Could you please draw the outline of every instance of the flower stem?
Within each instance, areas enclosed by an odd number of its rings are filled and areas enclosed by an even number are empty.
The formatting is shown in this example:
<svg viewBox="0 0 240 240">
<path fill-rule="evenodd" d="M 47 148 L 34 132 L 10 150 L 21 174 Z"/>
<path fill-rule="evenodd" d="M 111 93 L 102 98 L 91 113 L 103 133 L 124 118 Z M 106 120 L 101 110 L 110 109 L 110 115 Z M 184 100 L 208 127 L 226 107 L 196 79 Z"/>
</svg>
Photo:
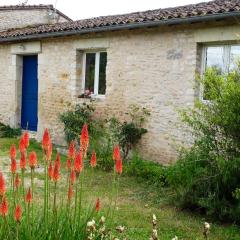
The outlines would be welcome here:
<svg viewBox="0 0 240 240">
<path fill-rule="evenodd" d="M 76 220 L 77 210 L 77 206 L 78 192 L 78 181 L 79 175 L 75 176 L 77 177 L 75 184 L 75 202 L 74 217 L 74 222 L 76 225 Z"/>
</svg>

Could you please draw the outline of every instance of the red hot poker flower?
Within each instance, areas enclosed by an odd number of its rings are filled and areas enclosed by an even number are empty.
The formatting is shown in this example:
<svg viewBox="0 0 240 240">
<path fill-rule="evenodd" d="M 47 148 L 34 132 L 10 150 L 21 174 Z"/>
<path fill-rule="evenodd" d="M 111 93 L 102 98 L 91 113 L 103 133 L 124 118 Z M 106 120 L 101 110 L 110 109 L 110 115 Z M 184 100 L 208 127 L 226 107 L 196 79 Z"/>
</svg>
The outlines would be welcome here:
<svg viewBox="0 0 240 240">
<path fill-rule="evenodd" d="M 27 162 L 25 152 L 21 152 L 20 163 L 19 162 L 20 169 L 25 170 L 26 168 L 26 164 Z"/>
<path fill-rule="evenodd" d="M 75 174 L 74 170 L 71 170 L 70 177 L 70 183 L 73 184 L 74 184 L 75 180 Z"/>
<path fill-rule="evenodd" d="M 122 159 L 121 158 L 117 160 L 116 163 L 116 173 L 121 174 L 122 174 Z"/>
<path fill-rule="evenodd" d="M 16 148 L 15 144 L 12 144 L 10 148 L 10 157 L 11 159 L 15 159 L 16 157 Z"/>
<path fill-rule="evenodd" d="M 42 140 L 42 148 L 46 151 L 47 151 L 49 146 L 51 142 L 51 140 L 49 132 L 47 128 L 44 130 L 44 132 Z"/>
<path fill-rule="evenodd" d="M 82 170 L 83 169 L 83 165 L 82 152 L 80 151 L 75 157 L 74 165 L 74 169 L 77 175 L 79 175 L 79 174 Z"/>
<path fill-rule="evenodd" d="M 21 205 L 19 204 L 18 203 L 15 209 L 14 218 L 16 222 L 20 223 L 21 222 L 22 212 Z"/>
<path fill-rule="evenodd" d="M 74 159 L 75 155 L 75 148 L 74 141 L 71 141 L 70 145 L 69 146 L 68 152 L 68 156 L 70 159 Z"/>
<path fill-rule="evenodd" d="M 120 152 L 120 148 L 119 145 L 117 145 L 114 147 L 113 154 L 113 160 L 116 161 L 121 158 Z"/>
<path fill-rule="evenodd" d="M 99 197 L 96 202 L 95 208 L 96 212 L 99 212 L 100 210 L 100 202 Z"/>
<path fill-rule="evenodd" d="M 14 174 L 16 173 L 17 167 L 17 163 L 15 158 L 12 158 L 11 161 L 11 173 Z"/>
<path fill-rule="evenodd" d="M 60 179 L 60 172 L 59 169 L 60 171 L 59 165 L 57 161 L 55 161 L 53 172 L 53 181 L 56 182 Z"/>
<path fill-rule="evenodd" d="M 83 154 L 84 157 L 86 157 L 86 155 L 89 143 L 88 127 L 89 126 L 85 123 L 83 126 L 81 133 L 80 140 L 80 144 L 81 150 Z"/>
<path fill-rule="evenodd" d="M 70 184 L 68 191 L 68 200 L 70 201 L 72 199 L 73 195 L 73 189 L 71 185 Z"/>
<path fill-rule="evenodd" d="M 71 165 L 72 163 L 70 158 L 68 158 L 66 164 L 67 169 L 70 170 L 71 169 Z"/>
<path fill-rule="evenodd" d="M 4 218 L 8 213 L 8 203 L 6 199 L 6 197 L 3 197 L 0 209 L 1 209 L 1 214 Z"/>
<path fill-rule="evenodd" d="M 5 181 L 2 173 L 0 173 L 0 195 L 2 198 L 5 194 L 6 190 Z"/>
<path fill-rule="evenodd" d="M 37 166 L 37 157 L 36 152 L 32 151 L 29 155 L 29 159 L 28 163 L 30 168 L 33 169 Z"/>
<path fill-rule="evenodd" d="M 96 167 L 97 164 L 96 153 L 94 150 L 92 153 L 90 164 L 92 168 Z"/>
<path fill-rule="evenodd" d="M 46 158 L 48 161 L 51 160 L 52 154 L 52 144 L 51 141 L 47 149 L 46 154 Z"/>
<path fill-rule="evenodd" d="M 18 189 L 19 185 L 20 187 L 21 181 L 19 177 L 18 173 L 17 173 L 15 178 L 15 182 L 14 183 L 15 189 Z"/>
<path fill-rule="evenodd" d="M 31 190 L 29 187 L 26 197 L 26 202 L 29 204 L 32 200 L 32 195 Z"/>
<path fill-rule="evenodd" d="M 58 152 L 56 158 L 55 163 L 59 170 L 60 170 L 61 164 L 60 158 L 60 154 Z"/>
<path fill-rule="evenodd" d="M 48 169 L 48 175 L 50 180 L 54 179 L 53 178 L 53 169 L 52 162 L 50 162 Z"/>
<path fill-rule="evenodd" d="M 20 153 L 21 153 L 25 152 L 26 148 L 26 141 L 24 137 L 24 135 L 22 135 L 19 142 L 19 149 Z"/>
<path fill-rule="evenodd" d="M 29 145 L 29 135 L 28 131 L 25 131 L 23 135 L 23 137 L 26 150 L 27 149 Z"/>
</svg>

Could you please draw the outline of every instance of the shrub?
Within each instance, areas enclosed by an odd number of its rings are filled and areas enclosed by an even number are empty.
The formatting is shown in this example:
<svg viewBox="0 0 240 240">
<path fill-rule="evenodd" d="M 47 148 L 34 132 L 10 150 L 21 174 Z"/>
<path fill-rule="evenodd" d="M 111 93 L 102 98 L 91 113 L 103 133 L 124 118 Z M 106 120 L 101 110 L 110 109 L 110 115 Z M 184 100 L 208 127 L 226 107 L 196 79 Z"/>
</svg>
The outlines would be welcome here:
<svg viewBox="0 0 240 240">
<path fill-rule="evenodd" d="M 166 186 L 166 167 L 163 166 L 157 163 L 150 161 L 143 160 L 143 159 L 138 156 L 140 155 L 135 154 L 134 155 L 131 161 L 125 166 L 126 170 L 125 171 L 128 175 L 137 177 L 141 179 L 150 184 L 152 184 L 158 187 Z"/>
<path fill-rule="evenodd" d="M 129 153 L 136 145 L 147 131 L 146 129 L 141 126 L 146 122 L 146 117 L 149 116 L 149 111 L 145 108 L 141 108 L 134 105 L 130 106 L 129 112 L 125 113 L 129 116 L 130 120 L 129 122 L 122 122 L 115 118 L 106 119 L 102 119 L 94 117 L 94 113 L 95 109 L 93 103 L 89 104 L 78 105 L 72 110 L 65 112 L 60 115 L 60 120 L 63 122 L 66 139 L 68 143 L 73 140 L 77 140 L 79 136 L 78 134 L 82 127 L 85 122 L 88 122 L 89 132 L 91 139 L 92 144 L 90 149 L 89 154 L 94 150 L 96 151 L 99 159 L 99 163 L 98 166 L 105 170 L 111 170 L 114 164 L 112 160 L 112 150 L 115 144 L 120 144 L 121 150 L 123 154 L 123 159 L 127 158 Z"/>
<path fill-rule="evenodd" d="M 168 169 L 168 182 L 174 188 L 177 195 L 177 201 L 185 207 L 192 208 L 200 208 L 208 214 L 217 217 L 222 220 L 230 220 L 240 222 L 240 202 L 236 193 L 240 185 L 240 176 L 239 172 L 240 166 L 240 86 L 240 79 L 239 70 L 231 73 L 226 76 L 220 76 L 215 69 L 209 69 L 201 82 L 204 86 L 208 86 L 207 92 L 208 98 L 212 101 L 207 104 L 198 101 L 193 108 L 182 112 L 183 121 L 189 126 L 194 139 L 193 146 L 189 149 L 182 149 L 179 161 Z"/>
<path fill-rule="evenodd" d="M 2 123 L 0 123 L 0 137 L 5 138 L 9 138 L 16 137 L 21 135 L 21 129 L 17 128 L 12 128 L 9 126 Z"/>
</svg>

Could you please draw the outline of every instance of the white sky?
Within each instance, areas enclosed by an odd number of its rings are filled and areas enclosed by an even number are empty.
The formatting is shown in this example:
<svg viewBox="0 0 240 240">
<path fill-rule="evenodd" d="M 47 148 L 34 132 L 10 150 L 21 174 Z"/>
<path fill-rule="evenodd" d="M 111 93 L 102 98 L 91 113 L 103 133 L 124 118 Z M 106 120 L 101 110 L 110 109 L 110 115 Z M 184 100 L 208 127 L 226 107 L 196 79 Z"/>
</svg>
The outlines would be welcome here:
<svg viewBox="0 0 240 240">
<path fill-rule="evenodd" d="M 28 0 L 28 4 L 51 4 L 55 5 L 55 2 L 57 2 L 56 7 L 65 14 L 74 20 L 100 16 L 117 14 L 148 10 L 152 9 L 163 8 L 182 5 L 210 1 L 208 0 Z M 0 5 L 15 5 L 25 0 L 0 0 Z"/>
</svg>

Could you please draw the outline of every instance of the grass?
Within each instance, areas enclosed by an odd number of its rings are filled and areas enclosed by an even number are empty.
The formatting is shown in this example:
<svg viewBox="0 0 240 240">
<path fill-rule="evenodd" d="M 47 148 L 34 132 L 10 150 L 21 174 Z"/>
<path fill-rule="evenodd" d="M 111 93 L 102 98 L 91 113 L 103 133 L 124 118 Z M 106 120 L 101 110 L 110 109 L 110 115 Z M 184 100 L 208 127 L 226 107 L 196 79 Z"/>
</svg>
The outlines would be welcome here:
<svg viewBox="0 0 240 240">
<path fill-rule="evenodd" d="M 153 212 L 158 217 L 158 229 L 159 239 L 165 240 L 172 239 L 176 234 L 179 239 L 199 240 L 203 239 L 202 233 L 203 229 L 203 223 L 210 220 L 204 218 L 204 216 L 195 215 L 188 212 L 183 212 L 172 206 L 167 205 L 164 199 L 164 189 L 160 197 L 155 188 L 147 185 L 133 177 L 122 176 L 120 180 L 119 191 L 117 205 L 117 209 L 114 214 L 114 220 L 109 222 L 109 226 L 114 228 L 119 225 L 127 226 L 126 235 L 130 240 L 145 240 L 149 239 L 151 232 L 151 219 Z M 84 172 L 84 181 L 83 188 L 84 200 L 83 205 L 88 208 L 89 204 L 93 206 L 98 196 L 101 200 L 101 208 L 103 212 L 109 208 L 109 199 L 112 189 L 112 174 L 97 170 L 93 173 L 87 167 Z M 240 231 L 239 227 L 232 225 L 223 225 L 215 223 L 211 223 L 211 229 L 210 240 L 240 240 Z M 4 138 L 0 138 L 0 166 L 9 165 L 11 161 L 7 162 L 9 149 L 12 143 L 18 144 L 18 140 Z M 33 150 L 37 153 L 39 162 L 42 156 L 42 152 L 41 147 L 37 142 L 31 141 L 29 152 Z M 65 187 L 66 176 L 63 170 L 60 187 L 62 195 L 58 201 L 65 201 L 66 196 Z M 44 174 L 40 172 L 35 175 L 38 179 L 39 189 L 43 189 L 40 184 Z M 37 197 L 41 202 L 43 191 L 37 191 Z M 63 155 L 61 159 L 62 165 L 64 169 L 66 159 Z M 57 152 L 54 151 L 53 160 Z M 2 162 L 1 159 L 6 159 Z"/>
</svg>

